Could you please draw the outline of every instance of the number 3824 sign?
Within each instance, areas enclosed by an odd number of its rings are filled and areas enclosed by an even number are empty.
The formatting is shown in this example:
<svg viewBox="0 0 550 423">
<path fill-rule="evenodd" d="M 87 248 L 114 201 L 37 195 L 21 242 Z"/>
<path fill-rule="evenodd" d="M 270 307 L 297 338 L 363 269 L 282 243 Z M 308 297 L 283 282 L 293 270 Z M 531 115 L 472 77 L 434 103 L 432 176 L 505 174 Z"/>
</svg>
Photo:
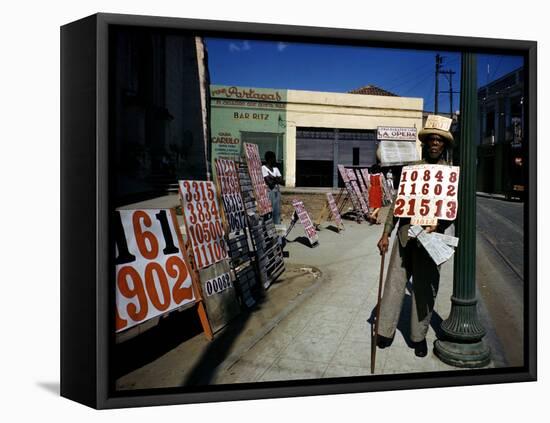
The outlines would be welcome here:
<svg viewBox="0 0 550 423">
<path fill-rule="evenodd" d="M 394 210 L 394 216 L 403 218 L 410 217 L 413 224 L 424 225 L 435 225 L 438 219 L 447 220 L 455 220 L 458 208 L 458 198 L 459 167 L 455 166 L 422 164 L 422 165 L 407 166 L 403 168 Z"/>
</svg>

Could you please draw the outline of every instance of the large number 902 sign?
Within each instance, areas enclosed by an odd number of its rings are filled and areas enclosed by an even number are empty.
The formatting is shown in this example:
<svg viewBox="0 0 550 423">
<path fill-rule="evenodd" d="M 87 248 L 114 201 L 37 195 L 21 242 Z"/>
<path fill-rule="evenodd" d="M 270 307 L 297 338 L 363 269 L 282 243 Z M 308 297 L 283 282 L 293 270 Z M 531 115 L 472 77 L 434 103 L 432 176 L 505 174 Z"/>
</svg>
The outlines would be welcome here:
<svg viewBox="0 0 550 423">
<path fill-rule="evenodd" d="M 458 207 L 458 186 L 460 169 L 456 166 L 436 165 L 421 165 L 407 166 L 403 168 L 394 209 L 394 217 L 411 217 L 413 224 L 426 225 L 435 225 L 438 219 L 447 220 L 455 220 Z"/>
<path fill-rule="evenodd" d="M 186 254 L 180 242 L 180 235 L 177 225 L 175 211 L 167 209 L 156 209 L 154 210 L 118 210 L 115 215 L 114 226 L 116 253 L 115 257 L 116 271 L 116 332 L 122 331 L 152 318 L 188 304 L 193 304 L 196 300 Z"/>
</svg>

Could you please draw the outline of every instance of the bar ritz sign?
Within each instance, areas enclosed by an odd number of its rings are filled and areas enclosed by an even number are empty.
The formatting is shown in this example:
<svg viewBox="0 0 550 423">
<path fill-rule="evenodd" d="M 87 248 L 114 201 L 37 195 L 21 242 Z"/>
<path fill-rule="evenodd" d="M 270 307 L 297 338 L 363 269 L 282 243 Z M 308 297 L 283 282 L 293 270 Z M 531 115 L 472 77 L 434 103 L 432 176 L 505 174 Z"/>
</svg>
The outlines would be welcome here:
<svg viewBox="0 0 550 423">
<path fill-rule="evenodd" d="M 416 128 L 400 127 L 383 127 L 379 126 L 377 129 L 377 136 L 378 140 L 395 140 L 412 141 L 416 141 L 417 137 L 417 132 Z"/>
</svg>

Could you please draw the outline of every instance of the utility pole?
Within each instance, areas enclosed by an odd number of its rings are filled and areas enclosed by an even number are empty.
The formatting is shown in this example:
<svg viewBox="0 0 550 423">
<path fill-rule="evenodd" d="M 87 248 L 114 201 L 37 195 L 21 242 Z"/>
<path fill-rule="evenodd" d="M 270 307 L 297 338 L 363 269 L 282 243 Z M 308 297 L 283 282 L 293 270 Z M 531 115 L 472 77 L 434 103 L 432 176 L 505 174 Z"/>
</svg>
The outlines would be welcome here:
<svg viewBox="0 0 550 423">
<path fill-rule="evenodd" d="M 438 115 L 438 107 L 439 87 L 439 75 L 443 57 L 438 54 L 436 54 L 435 75 L 435 91 L 434 110 L 434 114 Z"/>
<path fill-rule="evenodd" d="M 434 114 L 438 115 L 439 109 L 439 93 L 448 93 L 450 97 L 449 105 L 450 105 L 449 115 L 452 119 L 453 113 L 453 95 L 457 92 L 453 91 L 452 78 L 456 72 L 450 69 L 444 70 L 443 67 L 443 58 L 440 54 L 436 54 L 435 84 L 435 95 Z M 441 74 L 446 75 L 449 85 L 449 91 L 439 91 L 439 75 Z"/>
<path fill-rule="evenodd" d="M 440 70 L 439 74 L 446 74 L 449 84 L 449 90 L 447 91 L 440 91 L 440 93 L 448 93 L 450 102 L 449 105 L 450 105 L 449 112 L 451 119 L 453 115 L 453 95 L 455 92 L 453 91 L 452 80 L 453 75 L 457 73 L 456 72 L 451 70 Z"/>
</svg>

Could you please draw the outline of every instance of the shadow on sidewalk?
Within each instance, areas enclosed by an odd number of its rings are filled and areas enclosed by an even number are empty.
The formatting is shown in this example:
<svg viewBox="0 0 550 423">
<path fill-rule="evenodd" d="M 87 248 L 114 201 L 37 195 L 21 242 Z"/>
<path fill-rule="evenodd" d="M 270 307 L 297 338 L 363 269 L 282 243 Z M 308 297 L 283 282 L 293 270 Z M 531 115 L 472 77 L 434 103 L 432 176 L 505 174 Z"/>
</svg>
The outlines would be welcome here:
<svg viewBox="0 0 550 423">
<path fill-rule="evenodd" d="M 303 236 L 299 236 L 292 240 L 287 240 L 288 243 L 292 243 L 297 242 L 301 244 L 310 248 L 312 248 L 311 247 L 310 243 L 307 237 Z"/>
<path fill-rule="evenodd" d="M 115 345 L 113 349 L 113 362 L 111 368 L 115 379 L 123 376 L 157 359 L 184 342 L 202 333 L 202 327 L 198 318 L 195 307 L 193 307 L 182 312 L 172 313 L 168 317 L 161 319 L 158 325 L 125 342 Z"/>
<path fill-rule="evenodd" d="M 326 229 L 330 230 L 336 233 L 341 233 L 340 229 L 337 226 L 330 224 L 327 227 L 326 225 Z"/>
<path fill-rule="evenodd" d="M 111 369 L 117 380 L 117 389 L 123 390 L 155 388 L 169 386 L 187 386 L 208 385 L 215 383 L 216 379 L 232 360 L 250 349 L 273 323 L 278 321 L 290 310 L 306 298 L 305 294 L 319 284 L 321 272 L 312 266 L 294 263 L 288 266 L 285 271 L 263 296 L 258 292 L 256 296 L 256 306 L 250 310 L 244 310 L 222 329 L 216 332 L 213 340 L 209 342 L 202 333 L 200 322 L 193 308 L 169 316 L 161 321 L 157 327 L 152 328 L 136 337 L 114 347 L 115 358 Z"/>
<path fill-rule="evenodd" d="M 221 331 L 217 333 L 215 337 L 207 346 L 203 352 L 200 359 L 182 381 L 180 386 L 187 386 L 208 385 L 212 380 L 216 372 L 218 366 L 226 359 L 230 352 L 231 348 L 253 314 L 261 309 L 266 297 L 257 298 L 256 306 L 252 309 L 242 313 Z"/>
<path fill-rule="evenodd" d="M 412 298 L 411 294 L 412 290 L 412 284 L 407 281 L 407 291 L 403 300 L 403 303 L 396 330 L 400 331 L 406 343 L 409 348 L 415 348 L 411 339 L 410 322 L 412 307 Z M 442 339 L 443 335 L 441 328 L 442 319 L 440 315 L 434 310 L 431 318 L 430 325 L 434 331 L 438 339 Z M 377 309 L 377 304 L 372 310 L 367 322 L 373 326 Z"/>
</svg>

